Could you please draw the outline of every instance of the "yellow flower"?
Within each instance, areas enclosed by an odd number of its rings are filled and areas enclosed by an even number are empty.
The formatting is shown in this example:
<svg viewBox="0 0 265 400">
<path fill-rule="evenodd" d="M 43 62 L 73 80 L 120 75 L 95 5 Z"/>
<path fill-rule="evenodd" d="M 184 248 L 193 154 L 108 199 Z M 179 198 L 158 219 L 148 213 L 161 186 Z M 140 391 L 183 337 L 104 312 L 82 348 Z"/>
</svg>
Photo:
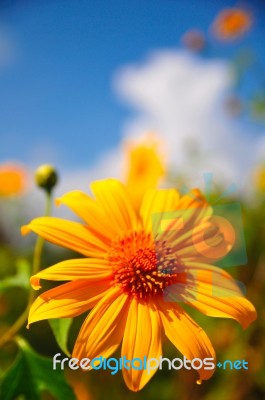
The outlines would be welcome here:
<svg viewBox="0 0 265 400">
<path fill-rule="evenodd" d="M 121 345 L 121 354 L 130 360 L 137 358 L 159 358 L 162 354 L 162 338 L 164 334 L 187 359 L 215 357 L 215 352 L 207 335 L 181 306 L 180 302 L 187 304 L 209 316 L 235 318 L 245 329 L 256 317 L 255 309 L 243 295 L 231 276 L 211 263 L 216 257 L 215 251 L 221 256 L 231 248 L 232 238 L 214 222 L 211 209 L 197 189 L 182 197 L 175 189 L 149 190 L 144 197 L 140 209 L 136 212 L 124 185 L 117 180 L 109 179 L 92 183 L 93 198 L 79 191 L 74 191 L 64 195 L 56 203 L 68 206 L 82 219 L 83 223 L 69 221 L 53 217 L 36 218 L 22 228 L 22 235 L 32 231 L 53 243 L 76 251 L 86 257 L 59 262 L 31 277 L 31 283 L 34 289 L 40 289 L 40 279 L 56 281 L 70 281 L 43 293 L 36 299 L 30 310 L 28 324 L 50 318 L 74 317 L 91 309 L 81 328 L 74 347 L 72 356 L 80 360 L 84 358 L 108 357 Z M 131 390 L 139 391 L 150 379 L 156 371 L 123 369 L 124 380 Z M 214 372 L 203 367 L 198 370 L 200 381 L 209 379 Z"/>
<path fill-rule="evenodd" d="M 228 8 L 221 11 L 214 22 L 213 27 L 215 35 L 221 40 L 232 40 L 237 38 L 241 36 L 247 32 L 250 28 L 252 24 L 252 17 L 251 13 L 243 9 L 237 8 Z"/>
<path fill-rule="evenodd" d="M 20 166 L 16 164 L 6 163 L 0 165 L 0 196 L 8 196 L 20 194 L 24 191 L 26 184 L 26 173 L 24 169 Z"/>
<path fill-rule="evenodd" d="M 257 190 L 264 193 L 265 191 L 265 165 L 260 165 L 255 169 L 254 174 L 254 180 L 255 186 Z"/>
<path fill-rule="evenodd" d="M 144 195 L 147 189 L 155 188 L 159 183 L 165 174 L 165 166 L 161 156 L 158 151 L 159 141 L 153 134 L 149 134 L 139 143 L 134 144 L 130 143 L 127 147 L 127 171 L 125 180 L 128 192 L 133 203 L 136 209 L 139 209 L 141 203 Z"/>
</svg>

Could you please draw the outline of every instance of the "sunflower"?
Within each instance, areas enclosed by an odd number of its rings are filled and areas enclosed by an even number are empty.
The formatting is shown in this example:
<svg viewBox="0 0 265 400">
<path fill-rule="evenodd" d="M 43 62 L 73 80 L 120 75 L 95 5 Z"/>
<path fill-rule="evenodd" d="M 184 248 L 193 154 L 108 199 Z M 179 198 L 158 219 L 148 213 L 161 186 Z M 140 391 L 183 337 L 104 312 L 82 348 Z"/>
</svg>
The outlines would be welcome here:
<svg viewBox="0 0 265 400">
<path fill-rule="evenodd" d="M 229 8 L 221 11 L 214 22 L 213 27 L 215 35 L 221 40 L 232 40 L 236 39 L 246 33 L 250 28 L 253 22 L 251 13 L 246 10 L 239 8 Z"/>
<path fill-rule="evenodd" d="M 17 164 L 11 163 L 5 163 L 0 165 L 0 196 L 3 197 L 15 195 L 20 194 L 24 191 L 26 184 L 26 172 L 24 168 Z"/>
<path fill-rule="evenodd" d="M 210 316 L 234 318 L 245 328 L 257 317 L 254 307 L 242 294 L 232 277 L 226 272 L 212 264 L 220 252 L 220 257 L 231 249 L 231 240 L 213 218 L 212 210 L 198 190 L 182 196 L 174 189 L 149 190 L 144 197 L 139 212 L 135 211 L 125 186 L 117 180 L 109 179 L 92 183 L 91 188 L 94 198 L 78 191 L 69 192 L 56 201 L 70 207 L 85 223 L 73 222 L 54 217 L 44 217 L 36 218 L 22 228 L 22 235 L 32 231 L 53 243 L 76 251 L 86 257 L 64 261 L 45 269 L 30 278 L 33 289 L 40 289 L 40 279 L 56 281 L 69 281 L 43 293 L 34 301 L 29 313 L 28 324 L 45 319 L 73 317 L 92 309 L 84 321 L 75 343 L 72 356 L 79 359 L 85 358 L 108 357 L 121 345 L 121 354 L 130 360 L 145 357 L 158 359 L 162 354 L 162 336 L 166 336 L 187 359 L 215 357 L 214 349 L 207 335 L 180 305 L 181 301 Z M 156 371 L 122 369 L 124 380 L 130 390 L 137 391 L 143 388 Z M 198 371 L 200 381 L 209 379 L 214 372 L 201 367 Z"/>
</svg>

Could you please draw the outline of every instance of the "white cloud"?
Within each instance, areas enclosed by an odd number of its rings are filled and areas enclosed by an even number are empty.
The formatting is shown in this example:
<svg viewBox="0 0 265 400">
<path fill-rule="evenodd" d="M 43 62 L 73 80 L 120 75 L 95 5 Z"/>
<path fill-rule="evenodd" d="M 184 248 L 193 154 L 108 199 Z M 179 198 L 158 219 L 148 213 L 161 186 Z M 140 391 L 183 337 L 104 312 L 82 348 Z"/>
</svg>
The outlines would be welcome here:
<svg viewBox="0 0 265 400">
<path fill-rule="evenodd" d="M 194 177 L 194 182 L 206 172 L 214 173 L 217 180 L 227 182 L 235 182 L 238 186 L 242 186 L 243 181 L 251 166 L 257 161 L 258 155 L 262 157 L 265 153 L 265 141 L 254 136 L 247 132 L 228 116 L 224 112 L 222 104 L 225 95 L 231 88 L 232 83 L 229 64 L 221 60 L 205 60 L 182 51 L 157 51 L 141 64 L 123 67 L 117 74 L 115 78 L 115 86 L 122 98 L 135 108 L 136 112 L 135 116 L 124 124 L 124 135 L 134 137 L 140 135 L 145 131 L 152 130 L 159 132 L 164 139 L 168 148 L 168 156 L 171 163 L 179 171 L 183 171 Z M 201 156 L 197 161 L 189 155 L 195 149 Z"/>
<path fill-rule="evenodd" d="M 186 52 L 178 50 L 162 50 L 154 53 L 141 63 L 125 66 L 116 72 L 114 79 L 114 88 L 122 99 L 135 109 L 135 115 L 130 119 L 124 122 L 123 135 L 124 140 L 141 138 L 145 132 L 157 131 L 164 140 L 169 162 L 177 172 L 184 172 L 191 180 L 191 184 L 198 184 L 203 187 L 203 173 L 214 173 L 214 179 L 228 184 L 235 183 L 240 188 L 245 186 L 252 166 L 265 155 L 265 138 L 252 134 L 225 113 L 223 103 L 225 96 L 232 86 L 232 80 L 229 63 L 222 60 L 206 60 Z M 89 182 L 107 177 L 123 178 L 123 142 L 111 149 L 107 153 L 103 153 L 95 163 L 86 169 L 70 171 L 65 170 L 61 171 L 61 180 L 57 190 L 58 195 L 74 189 L 89 191 Z M 45 163 L 52 158 L 58 158 L 59 153 L 50 154 L 50 145 L 41 146 L 41 151 L 34 151 L 35 159 L 43 159 Z"/>
<path fill-rule="evenodd" d="M 225 95 L 231 88 L 231 80 L 229 64 L 221 60 L 203 60 L 195 56 L 177 50 L 175 51 L 160 51 L 153 54 L 140 64 L 126 66 L 117 71 L 114 82 L 114 86 L 120 96 L 136 109 L 135 116 L 124 123 L 123 135 L 124 139 L 141 137 L 146 131 L 156 131 L 164 138 L 170 164 L 179 172 L 185 172 L 191 179 L 187 184 L 197 185 L 203 189 L 203 173 L 214 173 L 214 181 L 220 181 L 228 185 L 235 183 L 239 189 L 244 188 L 249 189 L 250 172 L 253 165 L 265 155 L 265 138 L 252 135 L 236 122 L 227 116 L 223 110 L 222 103 Z M 55 193 L 56 197 L 70 190 L 82 190 L 89 193 L 89 183 L 94 180 L 109 177 L 115 177 L 122 178 L 123 156 L 122 143 L 102 155 L 95 164 L 85 170 L 61 171 L 61 179 Z M 40 191 L 35 190 L 30 196 L 33 204 L 28 212 L 32 216 L 40 215 L 40 210 L 44 209 L 43 196 Z M 55 214 L 64 217 L 73 216 L 67 212 L 65 206 L 55 210 Z M 190 155 L 194 150 L 194 146 L 200 155 L 198 159 Z"/>
</svg>

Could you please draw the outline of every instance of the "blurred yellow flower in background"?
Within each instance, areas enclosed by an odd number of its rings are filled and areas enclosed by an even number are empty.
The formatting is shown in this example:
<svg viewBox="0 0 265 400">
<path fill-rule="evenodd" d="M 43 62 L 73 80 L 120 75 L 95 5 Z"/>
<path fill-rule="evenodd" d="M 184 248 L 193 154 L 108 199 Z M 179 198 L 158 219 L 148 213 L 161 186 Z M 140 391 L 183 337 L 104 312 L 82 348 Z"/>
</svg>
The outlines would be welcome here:
<svg viewBox="0 0 265 400">
<path fill-rule="evenodd" d="M 213 26 L 213 30 L 216 37 L 221 40 L 232 40 L 236 39 L 244 34 L 249 30 L 253 23 L 252 14 L 248 11 L 242 8 L 238 8 L 228 8 L 221 11 L 218 15 L 214 22 Z"/>
<path fill-rule="evenodd" d="M 254 184 L 256 189 L 261 192 L 265 193 L 265 164 L 260 164 L 262 165 L 257 166 L 255 170 L 254 171 Z"/>
<path fill-rule="evenodd" d="M 165 163 L 159 150 L 161 143 L 155 134 L 148 134 L 139 142 L 131 142 L 127 143 L 125 151 L 126 151 L 126 166 L 125 168 L 127 172 L 125 178 L 126 186 L 130 197 L 136 209 L 139 209 L 141 203 L 146 190 L 157 187 L 165 175 L 166 171 Z"/>
<path fill-rule="evenodd" d="M 51 242 L 78 252 L 86 258 L 67 260 L 47 268 L 31 277 L 31 283 L 34 289 L 40 289 L 40 279 L 56 281 L 70 281 L 41 294 L 32 305 L 29 313 L 28 324 L 45 319 L 73 317 L 92 309 L 82 325 L 74 347 L 72 356 L 79 359 L 86 358 L 109 357 L 122 343 L 121 352 L 128 360 L 145 357 L 158 359 L 162 354 L 162 338 L 164 334 L 187 359 L 215 357 L 215 351 L 206 333 L 188 314 L 181 306 L 181 301 L 209 316 L 235 318 L 245 329 L 256 317 L 255 308 L 244 296 L 234 280 L 228 273 L 212 264 L 212 250 L 218 248 L 218 242 L 227 253 L 232 245 L 224 239 L 222 229 L 211 220 L 212 210 L 198 190 L 182 196 L 174 189 L 152 189 L 146 192 L 138 212 L 134 207 L 125 186 L 115 179 L 93 182 L 91 186 L 93 198 L 80 191 L 70 192 L 58 199 L 56 203 L 66 205 L 82 219 L 83 223 L 73 222 L 53 217 L 42 217 L 34 219 L 27 225 L 22 227 L 22 235 L 32 231 Z M 141 390 L 156 372 L 157 367 L 151 371 L 143 370 L 123 369 L 123 376 L 127 386 L 134 391 Z M 215 370 L 206 370 L 201 364 L 198 369 L 199 383 L 210 378 Z M 184 219 L 184 227 L 179 219 L 167 219 L 168 212 L 180 211 Z"/>
<path fill-rule="evenodd" d="M 25 190 L 26 186 L 26 170 L 21 166 L 17 164 L 13 163 L 6 163 L 0 165 L 0 196 L 11 196 L 21 194 Z"/>
</svg>

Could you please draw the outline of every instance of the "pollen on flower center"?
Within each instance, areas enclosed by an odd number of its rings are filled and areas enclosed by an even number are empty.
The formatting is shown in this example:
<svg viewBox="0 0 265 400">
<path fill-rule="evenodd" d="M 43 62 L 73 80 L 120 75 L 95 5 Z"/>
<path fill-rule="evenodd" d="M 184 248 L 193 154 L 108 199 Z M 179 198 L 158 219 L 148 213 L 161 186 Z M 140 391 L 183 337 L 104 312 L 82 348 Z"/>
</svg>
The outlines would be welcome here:
<svg viewBox="0 0 265 400">
<path fill-rule="evenodd" d="M 112 246 L 112 250 L 109 254 L 109 260 L 113 269 L 113 280 L 114 284 L 121 286 L 124 292 L 130 294 L 139 299 L 145 299 L 163 292 L 166 287 L 177 282 L 180 263 L 180 261 L 175 255 L 173 256 L 172 251 L 165 241 L 158 240 L 154 241 L 150 234 L 142 232 L 134 232 L 124 238 L 115 240 Z"/>
</svg>

